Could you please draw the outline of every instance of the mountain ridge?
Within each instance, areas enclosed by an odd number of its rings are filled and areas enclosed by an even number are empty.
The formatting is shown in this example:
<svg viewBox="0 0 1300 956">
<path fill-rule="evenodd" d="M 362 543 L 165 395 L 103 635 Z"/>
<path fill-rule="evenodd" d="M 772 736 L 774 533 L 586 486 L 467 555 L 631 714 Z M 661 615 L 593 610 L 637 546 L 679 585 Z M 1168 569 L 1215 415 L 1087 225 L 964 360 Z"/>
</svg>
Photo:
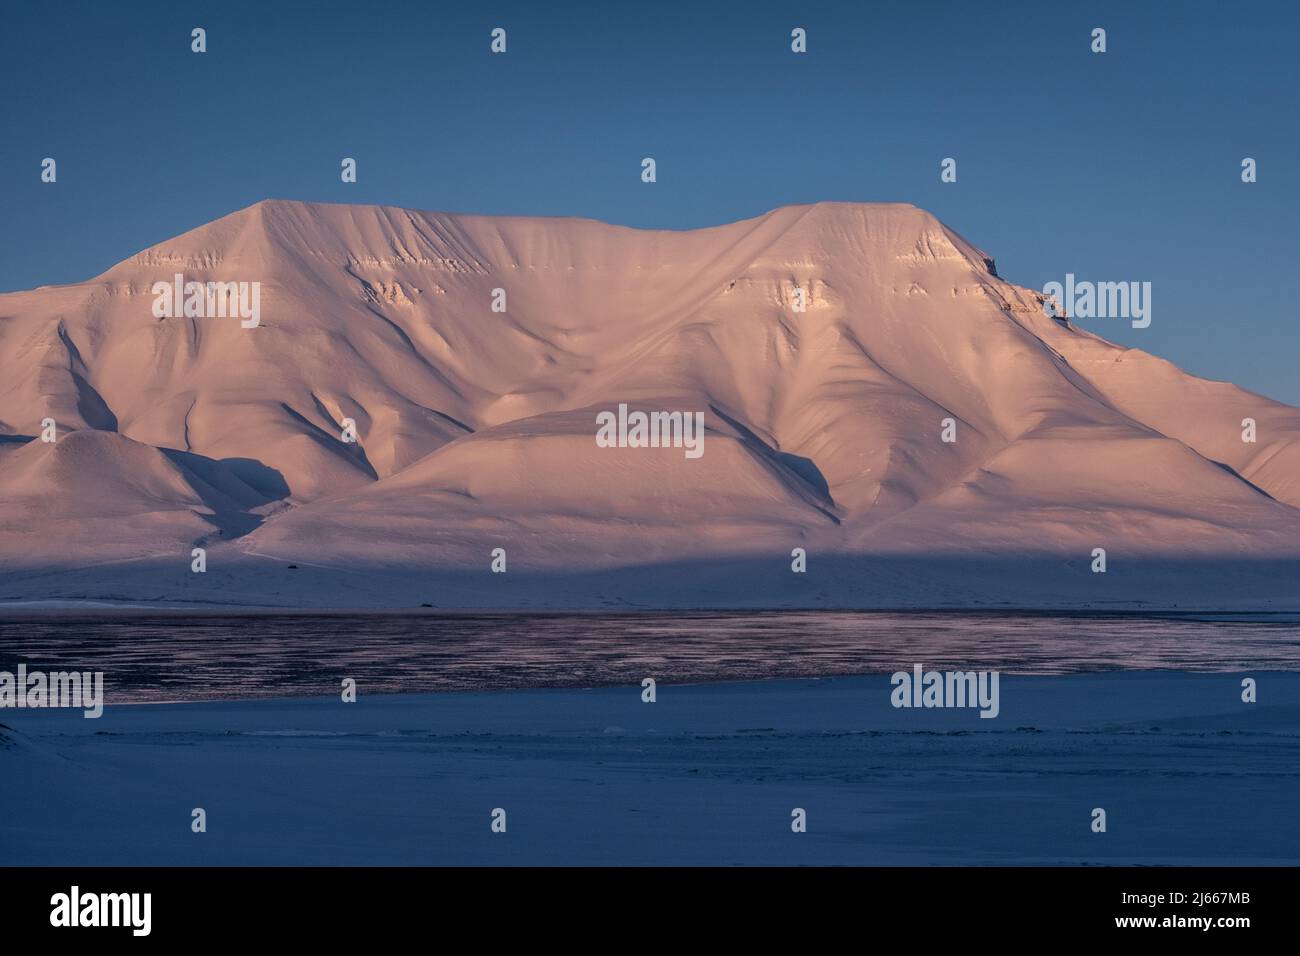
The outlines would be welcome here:
<svg viewBox="0 0 1300 956">
<path fill-rule="evenodd" d="M 215 508 L 182 492 L 155 512 L 157 531 L 99 546 L 54 508 L 41 514 L 49 533 L 33 548 L 31 503 L 42 490 L 15 487 L 0 508 L 0 571 L 82 566 L 100 549 L 144 559 L 186 559 L 191 543 L 225 538 L 231 560 L 323 558 L 328 566 L 481 567 L 490 547 L 504 546 L 518 566 L 546 574 L 677 560 L 725 562 L 804 549 L 824 555 L 1006 555 L 1042 550 L 1073 560 L 1097 547 L 1143 556 L 1300 558 L 1300 410 L 1176 367 L 1045 314 L 1042 294 L 1000 278 L 992 257 L 912 204 L 820 203 L 781 207 L 751 219 L 689 231 L 644 230 L 567 217 L 480 216 L 268 199 L 151 246 L 83 283 L 0 294 L 0 449 L 0 487 L 50 417 L 64 436 L 83 429 L 117 434 L 243 493 Z M 597 448 L 594 416 L 621 403 L 648 411 L 704 411 L 706 454 L 697 462 L 669 449 Z M 234 318 L 156 317 L 151 288 L 179 273 L 189 282 L 260 282 L 261 323 L 246 330 Z M 1255 419 L 1259 441 L 1242 442 L 1243 418 Z M 186 515 L 200 515 L 213 529 L 199 536 Z M 345 419 L 355 421 L 356 443 L 341 441 Z"/>
</svg>

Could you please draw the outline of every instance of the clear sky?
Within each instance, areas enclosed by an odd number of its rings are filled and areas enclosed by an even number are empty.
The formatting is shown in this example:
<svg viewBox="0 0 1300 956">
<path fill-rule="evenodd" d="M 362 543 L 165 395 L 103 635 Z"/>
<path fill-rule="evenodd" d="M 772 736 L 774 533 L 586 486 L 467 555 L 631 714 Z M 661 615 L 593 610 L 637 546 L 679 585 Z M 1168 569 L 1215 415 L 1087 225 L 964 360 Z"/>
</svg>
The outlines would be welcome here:
<svg viewBox="0 0 1300 956">
<path fill-rule="evenodd" d="M 754 216 L 779 205 L 820 200 L 905 201 L 927 208 L 995 258 L 1004 278 L 1036 289 L 1071 272 L 1083 280 L 1152 282 L 1152 325 L 1140 331 L 1115 318 L 1080 323 L 1116 341 L 1153 351 L 1190 370 L 1300 405 L 1300 305 L 1290 291 L 1300 266 L 1300 2 L 1157 2 L 736 2 L 462 3 L 408 2 L 11 2 L 0 7 L 0 291 L 82 280 L 156 242 L 264 198 L 370 203 L 492 214 L 576 215 L 643 227 L 687 228 Z M 342 184 L 338 166 L 345 155 L 358 159 L 358 183 Z M 490 53 L 490 30 L 507 29 L 507 54 Z M 792 28 L 807 29 L 808 53 L 790 52 Z M 1258 160 L 1258 183 L 1241 183 L 1242 158 Z M 191 53 L 190 30 L 207 30 L 208 53 Z M 957 183 L 940 183 L 940 161 L 957 159 Z M 641 183 L 640 160 L 656 158 L 658 182 Z M 44 157 L 57 159 L 57 184 L 39 181 Z M 1090 52 L 1092 28 L 1107 29 L 1107 53 Z"/>
</svg>

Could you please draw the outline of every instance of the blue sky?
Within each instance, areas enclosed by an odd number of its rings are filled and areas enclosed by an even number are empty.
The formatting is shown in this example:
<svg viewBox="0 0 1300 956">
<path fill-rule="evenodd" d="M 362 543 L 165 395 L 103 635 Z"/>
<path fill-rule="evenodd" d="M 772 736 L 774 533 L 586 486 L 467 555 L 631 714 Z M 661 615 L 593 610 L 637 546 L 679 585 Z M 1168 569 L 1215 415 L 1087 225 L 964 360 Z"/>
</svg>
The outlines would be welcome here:
<svg viewBox="0 0 1300 956">
<path fill-rule="evenodd" d="M 1190 370 L 1300 404 L 1300 308 L 1289 286 L 1300 262 L 1300 58 L 1294 54 L 1300 3 L 968 3 L 497 3 L 178 3 L 8 3 L 0 16 L 0 237 L 0 291 L 89 278 L 142 248 L 266 197 L 371 203 L 482 213 L 585 216 L 639 227 L 687 228 L 753 216 L 782 204 L 823 200 L 906 201 L 925 207 L 996 258 L 1002 276 L 1035 289 L 1070 272 L 1082 279 L 1151 281 L 1153 322 L 1144 330 L 1111 318 L 1082 323 L 1116 341 L 1153 351 Z M 506 55 L 489 53 L 489 32 L 498 25 L 509 31 Z M 790 53 L 790 29 L 807 29 L 809 53 Z M 339 181 L 343 156 L 359 160 L 357 184 Z M 190 29 L 207 29 L 208 53 L 190 53 Z M 958 159 L 958 182 L 939 182 L 942 158 Z M 658 183 L 639 181 L 643 156 L 656 157 Z M 57 159 L 58 183 L 40 183 L 40 161 Z M 1260 181 L 1242 184 L 1239 163 L 1255 157 Z M 1107 53 L 1090 52 L 1090 30 L 1107 29 Z"/>
</svg>

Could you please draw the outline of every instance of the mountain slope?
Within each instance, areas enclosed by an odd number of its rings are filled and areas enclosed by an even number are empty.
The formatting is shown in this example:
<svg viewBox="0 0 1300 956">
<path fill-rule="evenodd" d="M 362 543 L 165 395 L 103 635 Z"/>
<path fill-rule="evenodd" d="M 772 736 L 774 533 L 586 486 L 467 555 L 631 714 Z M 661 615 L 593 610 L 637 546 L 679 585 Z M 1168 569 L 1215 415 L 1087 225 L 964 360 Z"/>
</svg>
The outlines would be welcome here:
<svg viewBox="0 0 1300 956">
<path fill-rule="evenodd" d="M 229 562 L 272 558 L 342 569 L 485 569 L 491 548 L 506 547 L 514 569 L 555 574 L 673 562 L 788 561 L 792 546 L 831 555 L 1053 555 L 1086 562 L 1096 546 L 1134 557 L 1300 558 L 1300 411 L 1180 369 L 1046 317 L 1039 294 L 999 279 L 989 257 L 915 206 L 828 203 L 779 209 L 752 220 L 687 232 L 637 230 L 582 220 L 466 216 L 373 207 L 267 201 L 157 245 L 82 284 L 0 295 L 0 441 L 1 567 L 84 567 L 112 553 L 185 561 L 193 543 L 214 544 Z M 619 408 L 704 414 L 704 455 L 690 459 L 681 448 L 599 448 L 596 416 Z M 184 280 L 260 283 L 260 322 L 248 329 L 235 317 L 156 316 L 153 284 Z M 103 487 L 53 482 L 34 465 L 44 418 L 52 418 Z M 63 515 L 38 555 L 27 551 L 28 520 L 45 507 Z M 76 525 L 128 512 L 155 518 L 89 538 Z M 1256 421 L 1258 442 L 1241 441 L 1244 418 Z M 350 419 L 357 441 L 341 440 Z"/>
</svg>

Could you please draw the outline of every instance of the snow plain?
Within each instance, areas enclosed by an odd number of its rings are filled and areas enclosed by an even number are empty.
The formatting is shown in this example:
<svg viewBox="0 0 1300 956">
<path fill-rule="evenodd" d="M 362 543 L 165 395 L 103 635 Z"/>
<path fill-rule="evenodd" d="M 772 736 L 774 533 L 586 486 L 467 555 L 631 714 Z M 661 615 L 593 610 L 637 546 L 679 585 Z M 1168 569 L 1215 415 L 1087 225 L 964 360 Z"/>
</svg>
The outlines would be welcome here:
<svg viewBox="0 0 1300 956">
<path fill-rule="evenodd" d="M 0 865 L 477 864 L 885 864 L 1235 865 L 1300 863 L 1294 800 L 1300 780 L 1300 674 L 1258 672 L 1259 703 L 1241 703 L 1240 675 L 1145 672 L 1002 678 L 1000 717 L 981 720 L 975 710 L 894 710 L 888 676 L 659 687 L 657 703 L 642 704 L 639 687 L 433 694 L 363 695 L 354 705 L 324 698 L 108 707 L 99 721 L 66 711 L 6 711 L 0 720 Z M 189 830 L 194 807 L 207 810 L 207 833 Z M 807 810 L 808 832 L 791 832 L 791 810 Z M 507 810 L 507 832 L 490 832 L 490 813 Z M 1107 833 L 1089 829 L 1095 807 L 1107 810 Z"/>
</svg>

